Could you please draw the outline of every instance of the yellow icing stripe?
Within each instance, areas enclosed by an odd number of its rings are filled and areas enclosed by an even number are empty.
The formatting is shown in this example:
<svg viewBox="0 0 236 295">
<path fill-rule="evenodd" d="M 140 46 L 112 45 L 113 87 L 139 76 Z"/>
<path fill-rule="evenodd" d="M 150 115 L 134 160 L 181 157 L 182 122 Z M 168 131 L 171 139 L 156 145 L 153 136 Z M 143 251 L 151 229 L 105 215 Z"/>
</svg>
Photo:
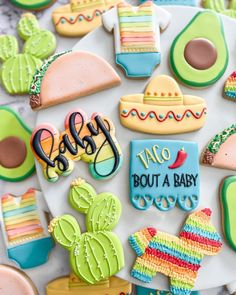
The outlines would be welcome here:
<svg viewBox="0 0 236 295">
<path fill-rule="evenodd" d="M 145 28 L 152 28 L 153 24 L 152 22 L 141 22 L 143 23 L 137 22 L 134 22 L 130 23 L 120 23 L 120 27 L 122 32 L 123 28 L 129 28 L 131 30 L 134 28 L 138 27 Z"/>
<path fill-rule="evenodd" d="M 17 216 L 5 217 L 4 220 L 6 223 L 16 220 L 20 220 L 25 217 L 32 216 L 38 216 L 37 212 L 35 209 L 34 211 L 26 212 L 27 213 L 18 214 Z"/>
<path fill-rule="evenodd" d="M 35 205 L 35 201 L 33 200 L 32 200 L 25 202 L 21 202 L 20 206 L 19 207 L 16 203 L 14 206 L 10 206 L 3 208 L 3 212 L 7 212 L 17 209 L 24 208 L 28 206 Z"/>
<path fill-rule="evenodd" d="M 151 10 L 149 11 L 139 11 L 135 13 L 135 16 L 151 16 L 153 14 Z M 124 16 L 128 17 L 130 16 L 130 12 L 128 11 L 119 11 L 119 17 Z"/>
<path fill-rule="evenodd" d="M 124 32 L 132 32 L 130 33 L 135 32 L 148 32 L 153 34 L 152 27 L 134 27 L 132 28 L 128 27 L 126 28 L 122 28 L 121 33 Z"/>
</svg>

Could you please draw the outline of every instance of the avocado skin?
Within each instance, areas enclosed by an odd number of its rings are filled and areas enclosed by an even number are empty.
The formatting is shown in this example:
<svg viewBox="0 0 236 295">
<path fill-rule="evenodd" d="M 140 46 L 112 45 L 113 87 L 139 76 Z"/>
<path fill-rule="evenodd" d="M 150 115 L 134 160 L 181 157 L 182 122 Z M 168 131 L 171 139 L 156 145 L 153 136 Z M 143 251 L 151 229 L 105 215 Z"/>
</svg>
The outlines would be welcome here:
<svg viewBox="0 0 236 295">
<path fill-rule="evenodd" d="M 11 182 L 18 182 L 23 180 L 27 178 L 32 175 L 35 171 L 35 166 L 34 157 L 30 147 L 30 139 L 32 131 L 24 122 L 20 116 L 14 110 L 10 108 L 5 106 L 0 106 L 0 127 L 1 125 L 0 134 L 0 141 L 1 141 L 8 137 L 13 136 L 18 137 L 25 142 L 27 153 L 25 160 L 19 167 L 8 169 L 0 165 L 0 179 Z"/>
<path fill-rule="evenodd" d="M 29 3 L 26 4 L 26 1 L 15 0 L 11 0 L 11 3 L 16 6 L 22 9 L 35 10 L 41 10 L 46 8 L 52 5 L 56 0 L 38 0 L 37 3 L 31 4 L 30 1 L 28 1 Z"/>
<path fill-rule="evenodd" d="M 228 65 L 229 56 L 228 55 L 228 49 L 225 37 L 223 25 L 221 18 L 217 13 L 209 10 L 205 10 L 197 13 L 190 22 L 177 36 L 173 42 L 170 51 L 170 65 L 173 72 L 179 81 L 191 87 L 202 88 L 210 86 L 219 80 L 224 73 Z M 218 57 L 216 63 L 210 68 L 206 70 L 196 70 L 187 63 L 184 58 L 184 49 L 188 42 L 198 38 L 203 38 L 208 40 L 214 44 L 217 50 Z"/>
</svg>

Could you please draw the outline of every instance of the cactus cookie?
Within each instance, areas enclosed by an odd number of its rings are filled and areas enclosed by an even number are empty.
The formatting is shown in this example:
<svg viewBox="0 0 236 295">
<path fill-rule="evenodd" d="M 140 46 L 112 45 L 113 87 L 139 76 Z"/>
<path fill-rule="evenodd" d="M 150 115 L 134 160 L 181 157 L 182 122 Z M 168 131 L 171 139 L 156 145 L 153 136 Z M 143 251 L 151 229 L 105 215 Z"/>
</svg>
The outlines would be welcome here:
<svg viewBox="0 0 236 295">
<path fill-rule="evenodd" d="M 16 94 L 24 94 L 28 93 L 33 76 L 38 68 L 42 65 L 42 61 L 53 53 L 56 47 L 56 40 L 54 35 L 49 31 L 40 29 L 36 18 L 32 13 L 27 13 L 22 15 L 17 27 L 18 34 L 25 42 L 22 52 L 20 54 L 17 40 L 14 36 L 8 35 L 0 35 L 0 62 L 2 62 L 2 66 L 0 72 L 0 79 L 3 86 L 8 93 L 13 95 Z"/>
<path fill-rule="evenodd" d="M 69 201 L 72 207 L 77 211 L 86 214 L 86 222 L 87 232 L 81 233 L 79 224 L 74 217 L 70 215 L 66 215 L 53 219 L 50 224 L 49 229 L 56 241 L 63 247 L 70 252 L 70 263 L 73 271 L 78 278 L 90 284 L 94 284 L 100 281 L 108 278 L 117 273 L 124 265 L 124 258 L 123 249 L 120 240 L 112 231 L 118 222 L 121 214 L 121 204 L 117 197 L 112 194 L 107 192 L 101 193 L 97 195 L 93 187 L 81 179 L 79 179 L 72 182 L 69 194 Z"/>
</svg>

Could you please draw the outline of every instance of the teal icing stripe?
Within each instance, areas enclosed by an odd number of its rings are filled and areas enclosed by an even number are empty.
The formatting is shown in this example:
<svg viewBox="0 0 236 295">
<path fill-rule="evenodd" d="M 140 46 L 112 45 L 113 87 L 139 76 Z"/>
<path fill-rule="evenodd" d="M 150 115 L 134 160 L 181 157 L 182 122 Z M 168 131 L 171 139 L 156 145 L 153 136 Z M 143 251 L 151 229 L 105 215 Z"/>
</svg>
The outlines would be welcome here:
<svg viewBox="0 0 236 295">
<path fill-rule="evenodd" d="M 199 265 L 201 261 L 201 259 L 198 259 L 182 252 L 177 251 L 176 249 L 172 249 L 166 246 L 159 243 L 158 243 L 151 241 L 149 245 L 149 247 L 160 251 L 166 254 L 170 255 L 174 257 L 182 260 L 189 263 Z"/>
<path fill-rule="evenodd" d="M 172 285 L 170 287 L 171 294 L 174 295 L 181 295 L 179 294 L 184 295 L 190 295 L 191 293 L 191 289 L 182 288 L 176 287 Z"/>
<path fill-rule="evenodd" d="M 34 205 L 30 205 L 32 206 L 28 206 L 23 208 L 12 210 L 8 212 L 3 213 L 4 218 L 5 217 L 9 217 L 20 214 L 32 211 L 37 209 L 38 208 Z"/>
<path fill-rule="evenodd" d="M 192 225 L 186 224 L 185 224 L 182 230 L 183 233 L 183 231 L 197 235 L 199 235 L 205 238 L 206 238 L 217 241 L 221 241 L 221 240 L 218 234 L 213 232 L 214 233 L 206 231 L 201 229 L 201 228 L 190 226 Z"/>
<path fill-rule="evenodd" d="M 89 168 L 90 172 L 94 178 L 101 179 L 103 179 L 111 177 L 116 173 L 117 173 L 121 166 L 123 161 L 123 157 L 124 156 L 120 155 L 120 160 L 119 165 L 116 170 L 112 174 L 111 172 L 114 165 L 115 160 L 114 157 L 105 160 L 97 163 L 93 163 L 89 164 Z"/>
<path fill-rule="evenodd" d="M 126 23 L 141 22 L 152 22 L 153 18 L 152 16 L 130 16 L 128 17 L 119 17 L 119 21 L 122 23 Z"/>
<path fill-rule="evenodd" d="M 137 279 L 146 283 L 150 283 L 152 281 L 152 277 L 147 275 L 148 274 L 144 274 L 138 271 L 133 269 L 131 272 L 131 276 Z"/>
<path fill-rule="evenodd" d="M 141 249 L 136 241 L 137 239 L 135 235 L 131 236 L 128 238 L 128 240 L 131 246 L 134 250 L 138 256 L 141 256 L 143 253 L 142 249 Z"/>
<path fill-rule="evenodd" d="M 236 91 L 226 91 L 225 94 L 226 96 L 232 98 L 236 98 Z"/>
</svg>

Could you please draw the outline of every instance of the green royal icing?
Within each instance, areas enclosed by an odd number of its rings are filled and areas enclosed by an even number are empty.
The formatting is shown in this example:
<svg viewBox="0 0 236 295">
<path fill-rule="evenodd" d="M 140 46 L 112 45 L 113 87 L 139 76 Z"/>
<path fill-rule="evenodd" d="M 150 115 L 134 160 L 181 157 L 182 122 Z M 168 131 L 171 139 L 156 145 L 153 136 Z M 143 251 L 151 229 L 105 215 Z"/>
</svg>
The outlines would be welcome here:
<svg viewBox="0 0 236 295">
<path fill-rule="evenodd" d="M 32 14 L 31 13 L 27 13 L 23 15 L 19 21 L 17 28 L 18 35 L 19 35 L 21 39 L 26 40 L 32 36 L 32 34 L 36 33 L 36 32 L 40 31 L 39 24 L 36 17 Z"/>
<path fill-rule="evenodd" d="M 236 0 L 229 0 L 229 5 L 227 9 L 227 7 L 224 0 L 203 0 L 203 7 L 209 9 L 213 10 L 214 11 L 230 17 L 235 18 L 236 18 Z"/>
<path fill-rule="evenodd" d="M 231 176 L 224 179 L 220 191 L 221 195 L 222 213 L 223 225 L 225 236 L 229 244 L 232 248 L 232 249 L 236 251 L 236 232 L 235 228 L 236 222 L 236 176 Z"/>
<path fill-rule="evenodd" d="M 4 35 L 0 36 L 0 59 L 3 63 L 0 74 L 2 84 L 7 92 L 11 94 L 24 94 L 29 92 L 31 82 L 34 75 L 37 70 L 42 64 L 42 59 L 44 59 L 51 55 L 54 51 L 56 46 L 56 40 L 54 35 L 50 31 L 40 30 L 36 17 L 30 13 L 22 14 L 22 17 L 17 27 L 18 35 L 24 40 L 26 40 L 25 44 L 23 48 L 23 53 L 19 54 L 18 51 L 18 44 L 16 39 L 14 36 Z"/>
<path fill-rule="evenodd" d="M 10 0 L 12 4 L 13 4 L 23 9 L 28 9 L 35 10 L 45 8 L 50 5 L 50 4 L 54 2 L 54 0 Z"/>
<path fill-rule="evenodd" d="M 227 128 L 222 132 L 216 135 L 215 136 L 208 145 L 207 148 L 208 150 L 214 154 L 216 154 L 219 150 L 221 145 L 232 135 L 236 133 L 236 124 L 233 124 L 233 125 L 228 128 Z"/>
<path fill-rule="evenodd" d="M 74 217 L 70 215 L 64 215 L 53 220 L 50 225 L 50 230 L 55 240 L 70 252 L 70 263 L 75 275 L 84 281 L 90 284 L 94 284 L 115 274 L 124 266 L 124 258 L 123 249 L 120 240 L 115 234 L 111 232 L 118 222 L 121 214 L 121 204 L 117 197 L 109 193 L 102 193 L 97 195 L 93 187 L 84 181 L 80 179 L 72 183 L 69 195 L 69 201 L 72 207 L 79 212 L 86 213 L 86 222 L 87 232 L 81 234 L 79 225 Z"/>
</svg>

